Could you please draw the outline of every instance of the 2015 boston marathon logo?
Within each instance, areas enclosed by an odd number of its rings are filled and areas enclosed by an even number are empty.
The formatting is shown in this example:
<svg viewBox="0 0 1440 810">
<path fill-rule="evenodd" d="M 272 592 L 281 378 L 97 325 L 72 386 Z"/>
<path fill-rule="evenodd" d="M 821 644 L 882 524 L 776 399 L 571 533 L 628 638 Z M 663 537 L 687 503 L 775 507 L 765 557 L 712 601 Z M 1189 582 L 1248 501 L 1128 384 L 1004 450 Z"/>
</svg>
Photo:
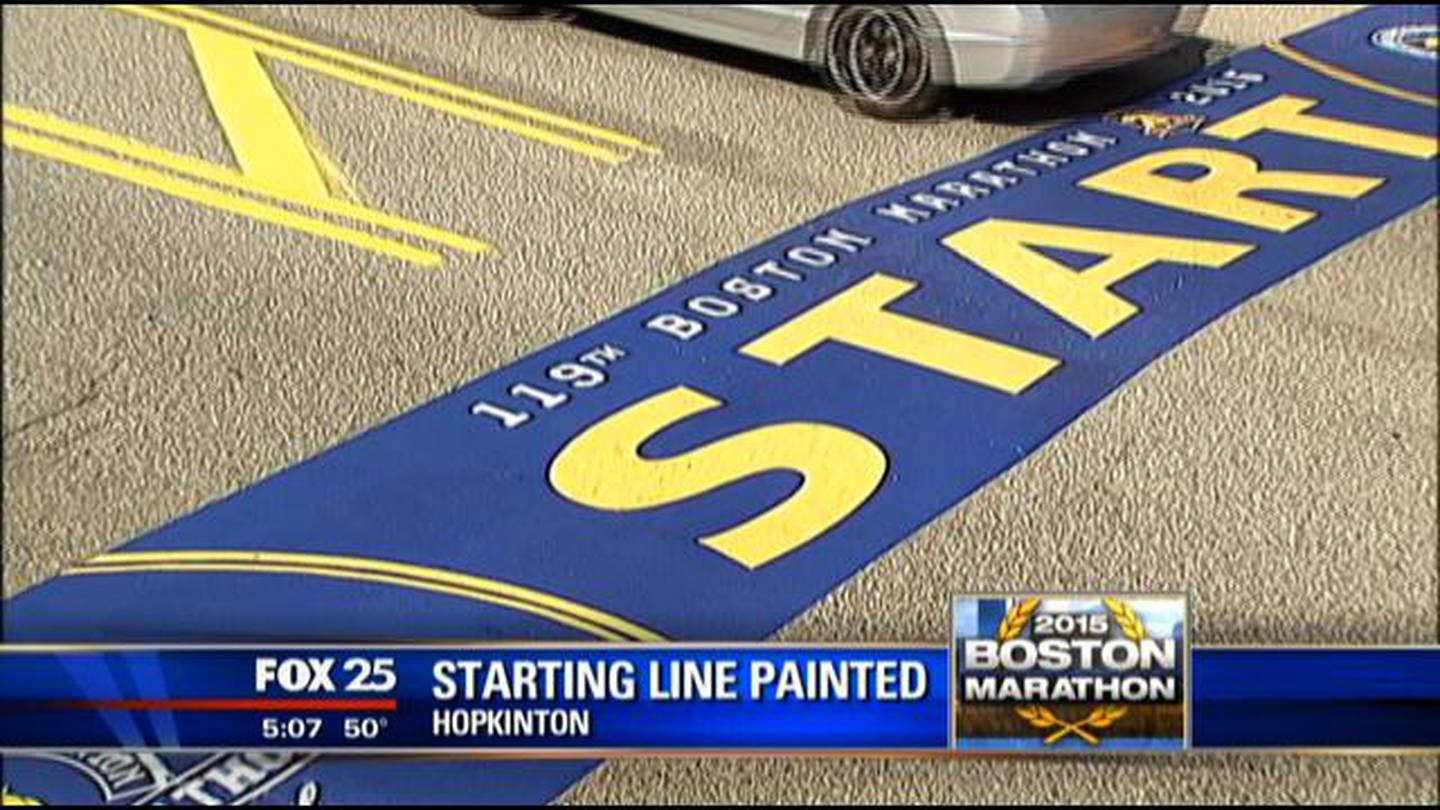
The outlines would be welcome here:
<svg viewBox="0 0 1440 810">
<path fill-rule="evenodd" d="M 1171 751 L 1184 749 L 1187 739 L 1187 661 L 1186 603 L 1184 596 L 1015 596 L 958 596 L 953 605 L 955 748 L 964 751 Z"/>
<path fill-rule="evenodd" d="M 1440 26 L 1433 24 L 1395 26 L 1378 30 L 1371 35 L 1371 42 L 1377 47 L 1411 57 L 1433 60 L 1440 58 Z"/>
</svg>

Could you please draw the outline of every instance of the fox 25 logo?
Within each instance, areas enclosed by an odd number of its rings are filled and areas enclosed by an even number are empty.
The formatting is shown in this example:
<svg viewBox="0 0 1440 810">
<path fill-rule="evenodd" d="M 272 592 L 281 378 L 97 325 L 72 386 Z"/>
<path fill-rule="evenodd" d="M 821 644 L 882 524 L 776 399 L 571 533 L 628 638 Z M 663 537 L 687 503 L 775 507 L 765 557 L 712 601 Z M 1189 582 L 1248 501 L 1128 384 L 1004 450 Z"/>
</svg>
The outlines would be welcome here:
<svg viewBox="0 0 1440 810">
<path fill-rule="evenodd" d="M 988 595 L 957 597 L 953 604 L 954 746 L 966 751 L 1170 751 L 1184 749 L 1188 736 L 1186 600 L 1182 595 Z"/>
</svg>

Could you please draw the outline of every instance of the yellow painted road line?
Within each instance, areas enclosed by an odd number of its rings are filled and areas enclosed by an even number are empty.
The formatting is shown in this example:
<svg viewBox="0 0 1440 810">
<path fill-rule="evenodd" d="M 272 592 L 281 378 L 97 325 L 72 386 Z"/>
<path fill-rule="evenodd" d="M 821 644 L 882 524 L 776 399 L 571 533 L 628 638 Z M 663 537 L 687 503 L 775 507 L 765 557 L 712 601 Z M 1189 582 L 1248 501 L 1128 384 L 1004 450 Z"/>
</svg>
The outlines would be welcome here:
<svg viewBox="0 0 1440 810">
<path fill-rule="evenodd" d="M 197 25 L 185 31 L 214 112 L 219 119 L 232 151 L 244 174 L 265 186 L 282 190 L 288 197 L 329 197 L 329 190 L 305 137 L 254 50 L 245 41 Z"/>
<path fill-rule="evenodd" d="M 238 171 L 186 155 L 177 153 L 28 108 L 6 104 L 3 109 L 4 121 L 37 130 L 48 135 L 74 141 L 92 147 L 109 151 L 132 160 L 149 163 L 174 172 L 258 195 L 289 199 L 282 190 L 272 188 Z M 430 241 L 470 253 L 483 253 L 494 249 L 490 243 L 326 196 L 317 198 L 306 198 L 299 203 L 325 212 Z"/>
<path fill-rule="evenodd" d="M 427 267 L 438 266 L 442 257 L 435 252 L 314 218 L 250 198 L 224 192 L 216 188 L 114 158 L 65 142 L 8 125 L 3 128 L 3 146 L 15 148 L 178 197 L 198 204 L 341 242 Z"/>
<path fill-rule="evenodd" d="M 633 136 L 573 119 L 469 88 L 451 83 L 341 50 L 325 46 L 196 6 L 171 4 L 161 7 L 179 14 L 205 20 L 286 47 L 307 52 L 424 87 L 433 91 L 457 96 L 478 105 L 487 106 L 554 127 L 571 131 L 593 139 L 644 152 L 659 153 L 660 149 Z"/>
<path fill-rule="evenodd" d="M 561 148 L 612 165 L 624 162 L 629 157 L 626 153 L 529 124 L 509 117 L 457 102 L 451 99 L 419 91 L 400 83 L 356 70 L 283 47 L 246 37 L 256 52 L 362 87 L 532 140 Z M 153 7 L 118 7 L 139 16 L 186 29 L 209 26 L 209 24 L 162 12 Z"/>
<path fill-rule="evenodd" d="M 479 124 L 501 130 L 533 141 L 560 148 L 611 165 L 617 165 L 629 159 L 628 153 L 572 137 L 437 96 L 412 90 L 401 84 L 337 66 L 323 60 L 282 50 L 269 45 L 256 44 L 257 51 L 341 80 Z"/>
<path fill-rule="evenodd" d="M 496 106 L 480 101 L 490 97 L 457 86 L 320 46 L 299 48 L 289 42 L 305 43 L 287 36 L 285 44 L 279 45 L 251 34 L 231 33 L 249 39 L 256 52 L 344 81 L 461 118 L 614 165 L 629 159 L 629 153 L 588 141 L 482 108 Z M 143 6 L 113 6 L 118 10 L 186 29 L 214 26 L 214 22 L 192 18 L 194 8 L 187 8 L 185 14 Z M 552 119 L 569 123 L 564 129 L 581 132 L 594 139 L 616 143 L 616 137 L 599 138 L 594 132 L 606 133 L 640 145 L 627 147 L 633 149 L 649 148 L 638 140 L 519 105 L 512 105 L 528 111 L 524 118 L 537 121 Z M 233 28 L 234 18 L 212 15 Z M 427 92 L 415 89 L 416 84 L 439 92 Z M 325 58 L 308 55 L 318 51 L 325 53 Z M 372 72 L 363 72 L 352 65 L 361 65 Z M 457 102 L 454 97 L 463 98 L 471 104 Z M 381 77 L 395 74 L 399 79 Z M 257 30 L 273 35 L 265 28 Z"/>
<path fill-rule="evenodd" d="M 555 613 L 546 609 L 493 594 L 478 593 L 434 583 L 419 583 L 402 577 L 343 570 L 317 569 L 304 566 L 280 565 L 249 565 L 241 563 L 185 563 L 181 564 L 144 564 L 109 566 L 84 566 L 66 571 L 64 576 L 135 573 L 209 573 L 288 574 L 384 584 L 462 598 L 512 609 L 580 630 L 604 641 L 624 641 L 633 640 L 566 614 Z"/>
<path fill-rule="evenodd" d="M 1315 58 L 1281 42 L 1266 45 L 1274 53 L 1312 70 L 1342 82 L 1378 93 L 1411 102 L 1435 107 L 1440 105 L 1440 98 L 1406 90 L 1381 83 Z"/>
<path fill-rule="evenodd" d="M 228 571 L 251 573 L 285 573 L 388 584 L 494 604 L 540 616 L 611 641 L 663 641 L 665 637 L 646 627 L 584 604 L 527 587 L 445 569 L 377 559 L 314 553 L 214 551 L 163 551 L 159 552 L 119 552 L 98 555 L 78 567 L 67 570 L 64 575 L 84 575 L 141 572 Z"/>
</svg>

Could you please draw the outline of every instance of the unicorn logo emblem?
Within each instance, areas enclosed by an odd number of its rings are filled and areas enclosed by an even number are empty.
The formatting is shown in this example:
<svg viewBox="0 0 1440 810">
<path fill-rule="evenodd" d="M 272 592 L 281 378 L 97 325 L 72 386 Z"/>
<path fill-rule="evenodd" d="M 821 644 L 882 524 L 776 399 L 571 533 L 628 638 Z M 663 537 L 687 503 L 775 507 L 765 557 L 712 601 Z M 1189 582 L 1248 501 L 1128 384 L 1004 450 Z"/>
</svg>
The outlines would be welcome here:
<svg viewBox="0 0 1440 810">
<path fill-rule="evenodd" d="M 1152 110 L 1133 109 L 1110 114 L 1106 120 L 1137 129 L 1146 136 L 1162 139 L 1166 139 L 1180 133 L 1196 132 L 1206 119 L 1203 115 L 1168 113 Z"/>
</svg>

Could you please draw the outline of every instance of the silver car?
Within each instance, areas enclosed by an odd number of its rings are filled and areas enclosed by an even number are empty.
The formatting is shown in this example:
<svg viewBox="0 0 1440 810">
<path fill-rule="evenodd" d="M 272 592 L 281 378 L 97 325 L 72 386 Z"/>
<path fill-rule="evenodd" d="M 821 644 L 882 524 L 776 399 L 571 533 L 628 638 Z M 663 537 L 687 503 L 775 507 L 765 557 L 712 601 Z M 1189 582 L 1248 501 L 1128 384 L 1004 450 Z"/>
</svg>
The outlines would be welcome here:
<svg viewBox="0 0 1440 810">
<path fill-rule="evenodd" d="M 1140 59 L 1166 49 L 1198 29 L 1206 6 L 1154 5 L 929 5 L 925 6 L 715 5 L 593 5 L 580 8 L 813 65 L 839 95 L 867 114 L 885 117 L 910 117 L 932 113 L 949 87 L 982 88 L 1050 88 L 1077 74 Z M 513 6 L 478 6 L 482 12 L 503 13 L 531 7 Z"/>
</svg>

